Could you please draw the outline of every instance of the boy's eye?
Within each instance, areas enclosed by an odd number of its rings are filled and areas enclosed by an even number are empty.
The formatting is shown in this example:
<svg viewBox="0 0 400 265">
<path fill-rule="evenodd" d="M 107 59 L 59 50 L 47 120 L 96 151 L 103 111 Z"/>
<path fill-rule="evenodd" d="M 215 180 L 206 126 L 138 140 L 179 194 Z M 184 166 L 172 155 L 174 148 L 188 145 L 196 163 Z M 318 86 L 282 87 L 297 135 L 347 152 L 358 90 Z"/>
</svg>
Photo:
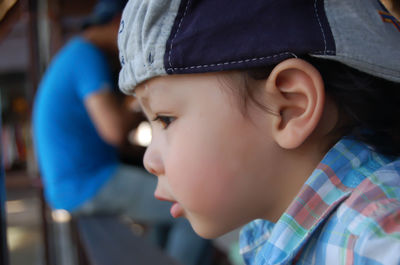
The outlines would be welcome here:
<svg viewBox="0 0 400 265">
<path fill-rule="evenodd" d="M 161 123 L 164 129 L 167 129 L 170 124 L 175 120 L 175 117 L 166 116 L 158 115 L 153 119 L 153 121 L 157 121 Z"/>
</svg>

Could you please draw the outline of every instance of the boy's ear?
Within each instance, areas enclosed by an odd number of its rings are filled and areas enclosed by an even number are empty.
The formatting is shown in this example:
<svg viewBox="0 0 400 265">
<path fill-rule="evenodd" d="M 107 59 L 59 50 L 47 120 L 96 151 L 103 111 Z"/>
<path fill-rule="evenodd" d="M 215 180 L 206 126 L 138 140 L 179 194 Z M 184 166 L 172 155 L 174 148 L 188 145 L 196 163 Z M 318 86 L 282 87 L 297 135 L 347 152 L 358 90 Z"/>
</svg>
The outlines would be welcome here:
<svg viewBox="0 0 400 265">
<path fill-rule="evenodd" d="M 311 135 L 318 124 L 323 113 L 325 96 L 323 80 L 318 70 L 306 61 L 299 59 L 289 59 L 282 62 L 275 67 L 266 82 L 266 89 L 273 94 L 274 101 L 273 105 L 277 115 L 273 117 L 272 134 L 275 140 L 282 148 L 289 149 L 297 148 Z"/>
</svg>

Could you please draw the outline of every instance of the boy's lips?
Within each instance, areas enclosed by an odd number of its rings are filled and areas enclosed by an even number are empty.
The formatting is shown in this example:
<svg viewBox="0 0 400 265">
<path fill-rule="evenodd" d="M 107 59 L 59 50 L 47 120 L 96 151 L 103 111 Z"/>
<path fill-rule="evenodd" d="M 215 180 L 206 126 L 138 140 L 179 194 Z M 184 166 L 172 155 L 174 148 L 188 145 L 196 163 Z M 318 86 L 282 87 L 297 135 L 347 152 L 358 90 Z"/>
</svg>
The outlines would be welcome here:
<svg viewBox="0 0 400 265">
<path fill-rule="evenodd" d="M 181 205 L 178 202 L 174 201 L 174 200 L 159 196 L 160 195 L 154 194 L 155 198 L 162 201 L 168 201 L 173 203 L 170 210 L 170 214 L 175 218 L 177 218 L 183 216 L 183 209 Z"/>
<path fill-rule="evenodd" d="M 174 202 L 170 210 L 171 215 L 175 218 L 181 217 L 183 214 L 183 209 L 179 203 L 178 202 Z"/>
</svg>

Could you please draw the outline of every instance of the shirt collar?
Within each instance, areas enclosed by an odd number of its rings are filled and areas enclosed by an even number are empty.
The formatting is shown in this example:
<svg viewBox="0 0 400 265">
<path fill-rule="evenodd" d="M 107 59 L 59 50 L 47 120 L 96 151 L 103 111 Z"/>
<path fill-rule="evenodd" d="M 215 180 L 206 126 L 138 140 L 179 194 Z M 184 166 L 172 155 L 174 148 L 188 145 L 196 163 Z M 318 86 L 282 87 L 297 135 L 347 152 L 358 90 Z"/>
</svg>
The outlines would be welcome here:
<svg viewBox="0 0 400 265">
<path fill-rule="evenodd" d="M 247 264 L 284 264 L 289 260 L 293 259 L 313 232 L 333 211 L 340 203 L 350 195 L 354 188 L 358 186 L 366 177 L 367 173 L 364 169 L 366 165 L 370 168 L 371 155 L 373 154 L 372 150 L 365 145 L 356 141 L 344 138 L 337 143 L 326 155 L 313 172 L 301 189 L 286 211 L 281 217 L 276 224 L 261 219 L 251 222 L 242 229 L 240 237 L 240 251 Z M 375 170 L 384 164 L 377 163 L 373 163 Z"/>
</svg>

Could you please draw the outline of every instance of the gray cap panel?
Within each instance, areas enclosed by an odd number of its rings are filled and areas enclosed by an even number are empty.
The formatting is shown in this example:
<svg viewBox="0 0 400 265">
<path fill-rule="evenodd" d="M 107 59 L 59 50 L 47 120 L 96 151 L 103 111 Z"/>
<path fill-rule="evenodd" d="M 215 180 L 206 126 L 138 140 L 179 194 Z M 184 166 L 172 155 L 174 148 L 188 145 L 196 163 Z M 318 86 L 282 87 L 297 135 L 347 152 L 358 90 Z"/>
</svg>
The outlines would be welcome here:
<svg viewBox="0 0 400 265">
<path fill-rule="evenodd" d="M 166 43 L 169 37 L 180 4 L 180 0 L 142 0 L 140 1 L 129 1 L 123 13 L 118 39 L 118 44 L 120 52 L 120 60 L 122 67 L 119 76 L 119 87 L 123 92 L 128 94 L 133 92 L 134 86 L 152 77 L 157 76 L 166 75 L 163 61 L 165 52 Z"/>
<path fill-rule="evenodd" d="M 384 21 L 383 18 L 385 12 L 384 9 L 377 0 L 325 0 L 325 9 L 335 41 L 336 47 L 336 55 L 331 56 L 325 55 L 320 57 L 338 61 L 367 73 L 393 81 L 400 82 L 400 32 L 394 23 Z M 389 17 L 391 15 L 386 12 Z"/>
</svg>

